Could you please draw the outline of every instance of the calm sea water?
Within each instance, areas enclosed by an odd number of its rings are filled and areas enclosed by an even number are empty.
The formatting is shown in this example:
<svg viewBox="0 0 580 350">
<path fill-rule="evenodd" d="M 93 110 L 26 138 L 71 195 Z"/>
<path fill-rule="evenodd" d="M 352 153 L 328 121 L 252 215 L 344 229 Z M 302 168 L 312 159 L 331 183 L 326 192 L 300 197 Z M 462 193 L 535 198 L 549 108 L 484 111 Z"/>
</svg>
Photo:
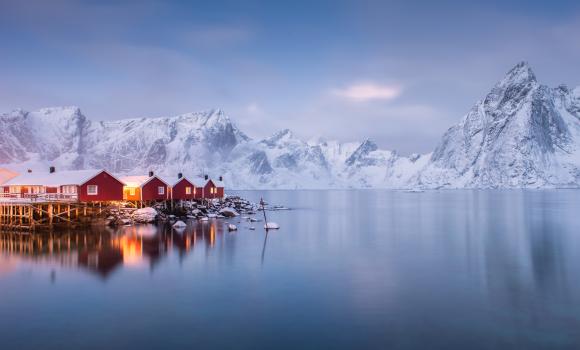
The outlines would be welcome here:
<svg viewBox="0 0 580 350">
<path fill-rule="evenodd" d="M 0 247 L 0 349 L 124 348 L 275 349 L 516 349 L 580 348 L 580 191 L 559 190 L 555 191 L 449 191 L 414 193 L 386 191 L 295 191 L 239 192 L 251 201 L 263 196 L 272 203 L 287 205 L 294 210 L 270 212 L 270 220 L 278 222 L 283 229 L 266 234 L 258 223 L 254 232 L 247 223 L 229 220 L 239 226 L 239 232 L 228 233 L 224 221 L 192 224 L 182 233 L 152 226 L 129 227 L 117 231 L 107 230 L 26 236 L 2 233 Z"/>
</svg>

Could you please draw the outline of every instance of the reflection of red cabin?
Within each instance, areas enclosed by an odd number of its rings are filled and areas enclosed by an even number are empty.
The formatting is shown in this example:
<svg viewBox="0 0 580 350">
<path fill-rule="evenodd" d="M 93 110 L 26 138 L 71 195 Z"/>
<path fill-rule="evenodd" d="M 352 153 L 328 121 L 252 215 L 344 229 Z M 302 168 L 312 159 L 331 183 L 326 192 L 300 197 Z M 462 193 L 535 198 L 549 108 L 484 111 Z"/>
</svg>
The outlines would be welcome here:
<svg viewBox="0 0 580 350">
<path fill-rule="evenodd" d="M 195 185 L 185 177 L 180 177 L 177 181 L 172 187 L 171 192 L 171 198 L 175 200 L 191 200 L 195 198 Z"/>
</svg>

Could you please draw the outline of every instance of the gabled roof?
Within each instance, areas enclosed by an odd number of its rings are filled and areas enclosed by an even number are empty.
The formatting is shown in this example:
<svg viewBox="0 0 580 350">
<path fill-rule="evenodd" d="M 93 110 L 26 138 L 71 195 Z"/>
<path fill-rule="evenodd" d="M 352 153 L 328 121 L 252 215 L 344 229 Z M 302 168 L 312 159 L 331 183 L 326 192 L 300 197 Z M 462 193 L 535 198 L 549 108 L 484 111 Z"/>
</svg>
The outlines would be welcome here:
<svg viewBox="0 0 580 350">
<path fill-rule="evenodd" d="M 216 187 L 225 187 L 225 185 L 223 181 L 218 180 L 214 180 L 212 179 L 213 182 Z"/>
<path fill-rule="evenodd" d="M 152 176 L 144 175 L 132 175 L 128 176 L 124 176 L 120 177 L 121 181 L 125 183 L 126 186 L 131 187 L 142 187 L 155 178 L 159 179 L 162 182 L 167 186 L 169 186 L 167 182 L 162 178 L 156 175 Z"/>
<path fill-rule="evenodd" d="M 103 172 L 105 172 L 119 182 L 123 183 L 124 182 L 104 170 L 93 170 L 73 170 L 57 171 L 53 173 L 42 171 L 33 171 L 29 173 L 27 172 L 19 175 L 11 179 L 4 184 L 6 186 L 43 186 L 54 187 L 66 185 L 81 185 Z"/>
<path fill-rule="evenodd" d="M 204 179 L 206 178 L 195 177 L 195 178 L 190 179 L 190 182 L 196 187 L 205 187 L 205 186 L 209 180 Z"/>
<path fill-rule="evenodd" d="M 25 185 L 51 186 L 74 185 L 81 185 L 85 183 L 89 180 L 103 172 L 105 172 L 117 180 L 122 182 L 104 170 L 99 170 L 91 169 L 89 170 L 73 170 L 57 171 L 53 173 L 42 171 L 35 171 L 23 173 L 6 182 L 5 185 Z"/>
<path fill-rule="evenodd" d="M 184 176 L 180 178 L 176 178 L 168 181 L 166 177 L 166 181 L 171 184 L 171 187 L 173 187 L 182 181 L 186 180 L 187 181 L 193 185 L 195 186 L 194 182 L 188 178 Z"/>
<path fill-rule="evenodd" d="M 0 185 L 1 185 L 13 178 L 19 175 L 18 173 L 8 169 L 4 168 L 0 168 Z"/>
</svg>

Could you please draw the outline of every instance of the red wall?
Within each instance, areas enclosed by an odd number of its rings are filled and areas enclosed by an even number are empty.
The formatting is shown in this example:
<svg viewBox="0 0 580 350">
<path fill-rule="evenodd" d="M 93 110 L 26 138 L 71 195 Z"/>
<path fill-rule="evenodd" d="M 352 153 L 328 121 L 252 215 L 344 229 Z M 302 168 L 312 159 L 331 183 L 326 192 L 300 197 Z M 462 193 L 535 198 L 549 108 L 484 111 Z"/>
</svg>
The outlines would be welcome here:
<svg viewBox="0 0 580 350">
<path fill-rule="evenodd" d="M 212 194 L 210 190 L 213 187 L 215 187 L 215 185 L 211 179 L 206 183 L 206 184 L 204 188 L 204 198 L 213 199 L 213 198 L 217 198 L 217 194 Z"/>
<path fill-rule="evenodd" d="M 168 188 L 166 184 L 156 177 L 154 177 L 142 187 L 141 191 L 142 195 L 142 199 L 147 201 L 152 200 L 166 200 L 168 197 Z M 158 194 L 158 187 L 162 186 L 165 188 L 163 196 Z"/>
<path fill-rule="evenodd" d="M 218 187 L 217 190 L 217 198 L 223 198 L 224 196 L 224 187 Z"/>
<path fill-rule="evenodd" d="M 83 202 L 94 201 L 119 201 L 123 200 L 123 184 L 104 171 L 103 171 L 82 185 L 80 187 L 78 193 L 79 201 Z M 88 185 L 98 185 L 98 195 L 87 195 L 87 189 Z"/>
<path fill-rule="evenodd" d="M 201 199 L 205 197 L 203 195 L 204 189 L 203 187 L 195 187 L 195 194 L 194 198 L 197 199 Z"/>
<path fill-rule="evenodd" d="M 172 190 L 173 199 L 179 200 L 183 200 L 194 199 L 194 190 L 195 186 L 186 179 L 184 178 L 176 184 L 174 186 Z M 186 187 L 189 187 L 187 186 L 191 187 L 191 194 L 187 195 L 186 192 Z"/>
</svg>

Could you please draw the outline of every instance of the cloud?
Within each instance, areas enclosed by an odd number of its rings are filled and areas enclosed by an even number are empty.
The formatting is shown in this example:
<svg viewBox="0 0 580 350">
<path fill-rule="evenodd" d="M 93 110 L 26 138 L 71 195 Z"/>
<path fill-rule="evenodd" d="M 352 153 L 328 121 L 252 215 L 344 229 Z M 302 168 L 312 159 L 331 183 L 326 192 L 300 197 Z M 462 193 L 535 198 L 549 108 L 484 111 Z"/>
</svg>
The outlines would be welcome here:
<svg viewBox="0 0 580 350">
<path fill-rule="evenodd" d="M 263 110 L 262 109 L 257 103 L 254 102 L 247 105 L 245 109 L 248 114 L 255 115 L 261 115 L 263 114 Z"/>
<path fill-rule="evenodd" d="M 373 83 L 357 83 L 342 89 L 335 89 L 331 92 L 336 96 L 338 96 L 356 102 L 365 102 L 375 100 L 391 100 L 397 98 L 402 92 L 402 87 L 395 85 L 381 85 Z"/>
</svg>

